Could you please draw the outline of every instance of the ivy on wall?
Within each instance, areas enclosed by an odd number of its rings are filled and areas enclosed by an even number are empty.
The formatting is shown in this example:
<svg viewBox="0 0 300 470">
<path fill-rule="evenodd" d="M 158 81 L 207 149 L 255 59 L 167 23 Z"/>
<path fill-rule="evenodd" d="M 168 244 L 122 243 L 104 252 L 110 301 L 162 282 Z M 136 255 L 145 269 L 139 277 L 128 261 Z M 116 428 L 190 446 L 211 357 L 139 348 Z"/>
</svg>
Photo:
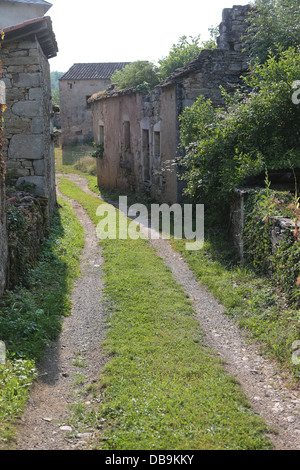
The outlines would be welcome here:
<svg viewBox="0 0 300 470">
<path fill-rule="evenodd" d="M 245 251 L 245 260 L 251 264 L 258 272 L 271 275 L 282 291 L 286 293 L 291 302 L 296 306 L 300 306 L 300 247 L 299 230 L 298 226 L 299 222 L 299 205 L 297 199 L 297 193 L 294 197 L 290 192 L 276 192 L 268 188 L 257 191 L 254 190 L 249 192 L 245 205 L 245 223 L 243 235 Z M 283 230 L 278 224 L 278 217 L 283 217 L 289 219 L 292 223 Z"/>
</svg>

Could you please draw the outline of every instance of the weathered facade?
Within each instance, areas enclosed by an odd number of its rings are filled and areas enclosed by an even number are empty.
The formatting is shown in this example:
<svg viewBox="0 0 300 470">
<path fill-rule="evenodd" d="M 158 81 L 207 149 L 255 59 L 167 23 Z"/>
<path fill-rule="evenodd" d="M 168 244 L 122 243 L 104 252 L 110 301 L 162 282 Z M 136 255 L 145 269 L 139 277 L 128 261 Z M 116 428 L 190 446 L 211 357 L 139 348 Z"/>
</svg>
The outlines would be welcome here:
<svg viewBox="0 0 300 470">
<path fill-rule="evenodd" d="M 72 66 L 59 80 L 60 96 L 61 129 L 62 137 L 62 147 L 93 141 L 92 122 L 92 112 L 90 103 L 88 103 L 88 99 L 96 92 L 107 89 L 111 83 L 111 77 L 114 72 L 121 69 L 127 65 L 127 63 L 79 63 Z"/>
<path fill-rule="evenodd" d="M 94 126 L 94 137 L 96 142 L 104 145 L 104 153 L 102 158 L 97 158 L 98 185 L 103 187 L 120 189 L 126 191 L 138 191 L 144 188 L 152 194 L 153 198 L 166 200 L 170 202 L 176 200 L 177 184 L 176 172 L 171 171 L 171 163 L 168 159 L 176 155 L 176 95 L 173 89 L 159 89 L 149 95 L 146 95 L 135 90 L 126 90 L 118 92 L 110 92 L 93 98 Z"/>
<path fill-rule="evenodd" d="M 138 89 L 100 92 L 94 95 L 90 100 L 93 106 L 94 141 L 105 146 L 102 158 L 97 158 L 98 178 L 98 186 L 133 191 L 145 189 L 157 200 L 161 202 L 173 203 L 181 200 L 182 185 L 177 176 L 177 169 L 174 163 L 179 148 L 179 117 L 185 107 L 191 106 L 200 95 L 210 99 L 215 107 L 223 106 L 223 102 L 220 86 L 230 93 L 236 91 L 242 82 L 241 76 L 247 69 L 247 56 L 242 51 L 240 36 L 247 27 L 246 20 L 250 6 L 237 6 L 223 11 L 223 19 L 219 29 L 218 48 L 213 50 L 203 50 L 200 55 L 186 66 L 177 70 L 149 94 L 141 93 Z"/>
<path fill-rule="evenodd" d="M 4 156 L 6 161 L 8 178 L 19 186 L 23 183 L 27 185 L 32 185 L 32 192 L 37 195 L 46 197 L 48 201 L 48 209 L 50 214 L 53 212 L 56 200 L 54 146 L 51 131 L 51 118 L 52 110 L 49 59 L 57 54 L 57 46 L 50 17 L 44 17 L 30 20 L 20 24 L 4 28 L 5 37 L 1 49 L 3 77 L 6 87 L 5 135 L 6 143 Z"/>
</svg>

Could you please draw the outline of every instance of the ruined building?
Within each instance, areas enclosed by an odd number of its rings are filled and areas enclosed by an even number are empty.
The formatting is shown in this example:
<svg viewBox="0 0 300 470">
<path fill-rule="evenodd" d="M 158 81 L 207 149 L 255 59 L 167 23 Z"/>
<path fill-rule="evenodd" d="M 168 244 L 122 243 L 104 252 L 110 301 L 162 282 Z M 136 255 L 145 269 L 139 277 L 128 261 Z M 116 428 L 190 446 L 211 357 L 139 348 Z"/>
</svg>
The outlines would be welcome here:
<svg viewBox="0 0 300 470">
<path fill-rule="evenodd" d="M 60 110 L 62 138 L 62 147 L 84 143 L 93 141 L 92 109 L 88 99 L 95 93 L 107 89 L 111 83 L 111 77 L 115 71 L 123 69 L 128 63 L 76 63 L 59 79 L 60 97 Z"/>
<path fill-rule="evenodd" d="M 99 92 L 89 100 L 93 107 L 94 141 L 103 145 L 103 154 L 97 160 L 98 186 L 127 191 L 138 191 L 146 189 L 153 198 L 160 202 L 172 203 L 181 201 L 182 184 L 177 175 L 175 161 L 179 144 L 179 117 L 185 107 L 192 105 L 199 95 L 210 99 L 215 107 L 223 105 L 220 85 L 228 92 L 235 92 L 242 82 L 241 76 L 248 68 L 246 55 L 242 52 L 241 35 L 247 28 L 246 19 L 251 6 L 247 5 L 223 10 L 222 22 L 219 27 L 218 48 L 213 50 L 203 50 L 197 58 L 184 67 L 177 70 L 150 93 L 144 93 L 137 88 L 127 90 Z"/>
</svg>

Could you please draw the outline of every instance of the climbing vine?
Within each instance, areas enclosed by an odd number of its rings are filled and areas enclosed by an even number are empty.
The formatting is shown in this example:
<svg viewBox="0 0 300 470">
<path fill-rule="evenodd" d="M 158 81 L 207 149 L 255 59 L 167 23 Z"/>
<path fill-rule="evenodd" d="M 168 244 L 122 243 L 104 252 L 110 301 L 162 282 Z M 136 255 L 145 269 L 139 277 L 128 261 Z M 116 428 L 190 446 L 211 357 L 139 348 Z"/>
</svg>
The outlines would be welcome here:
<svg viewBox="0 0 300 470">
<path fill-rule="evenodd" d="M 258 272 L 270 275 L 279 286 L 282 291 L 285 292 L 292 303 L 298 306 L 300 305 L 300 241 L 298 235 L 298 228 L 297 224 L 299 215 L 299 209 L 297 202 L 297 193 L 294 198 L 289 192 L 275 192 L 268 187 L 259 191 L 254 190 L 249 193 L 245 207 L 245 221 L 244 234 L 245 250 L 245 258 Z M 294 223 L 294 229 L 292 223 L 290 229 L 282 230 L 276 225 L 276 217 L 283 217 L 288 219 Z M 277 232 L 277 242 L 275 242 L 274 236 Z"/>
</svg>

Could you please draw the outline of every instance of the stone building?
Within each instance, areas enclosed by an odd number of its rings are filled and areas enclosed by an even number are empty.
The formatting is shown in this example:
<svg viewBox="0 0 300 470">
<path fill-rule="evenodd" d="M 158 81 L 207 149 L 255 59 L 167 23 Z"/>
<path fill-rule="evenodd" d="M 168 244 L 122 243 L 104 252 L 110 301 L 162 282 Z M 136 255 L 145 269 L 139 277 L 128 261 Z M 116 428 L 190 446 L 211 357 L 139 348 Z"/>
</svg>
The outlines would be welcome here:
<svg viewBox="0 0 300 470">
<path fill-rule="evenodd" d="M 185 107 L 191 106 L 200 95 L 210 99 L 215 107 L 223 106 L 223 101 L 220 86 L 230 93 L 236 91 L 242 82 L 241 76 L 247 69 L 247 55 L 242 52 L 240 36 L 247 27 L 246 19 L 251 6 L 247 5 L 223 10 L 223 20 L 219 28 L 218 48 L 213 50 L 203 50 L 197 58 L 184 67 L 177 70 L 155 88 L 150 94 L 142 93 L 139 88 L 127 90 L 109 90 L 95 94 L 90 100 L 93 107 L 94 142 L 104 145 L 104 154 L 97 161 L 98 185 L 109 188 L 116 188 L 120 190 L 138 191 L 146 189 L 156 201 L 169 203 L 180 202 L 182 197 L 182 183 L 178 177 L 175 159 L 178 154 L 179 140 L 179 117 Z"/>
<path fill-rule="evenodd" d="M 128 63 L 76 63 L 59 79 L 60 97 L 60 111 L 61 119 L 62 147 L 93 141 L 92 120 L 92 112 L 90 103 L 88 103 L 88 99 L 96 92 L 107 89 L 111 83 L 111 77 L 115 71 L 123 69 Z"/>
<path fill-rule="evenodd" d="M 6 162 L 8 177 L 14 181 L 18 187 L 23 183 L 32 186 L 32 192 L 37 195 L 46 197 L 48 201 L 48 209 L 50 214 L 53 212 L 56 200 L 54 147 L 51 132 L 51 119 L 52 109 L 49 59 L 56 56 L 58 49 L 52 27 L 52 23 L 49 17 L 34 18 L 19 24 L 15 24 L 4 28 L 5 35 L 1 51 L 3 77 L 6 87 L 5 133 L 6 145 L 4 155 Z M 26 3 L 45 4 L 48 2 L 25 2 Z"/>
<path fill-rule="evenodd" d="M 43 197 L 43 201 L 46 205 L 45 220 L 53 211 L 56 199 L 55 191 L 54 156 L 51 134 L 51 100 L 49 59 L 57 54 L 57 46 L 50 18 L 44 16 L 51 6 L 49 2 L 42 0 L 0 0 L 0 30 L 4 31 L 5 36 L 1 43 L 0 57 L 2 64 L 2 73 L 0 85 L 0 103 L 3 104 L 4 89 L 6 93 L 5 99 L 7 108 L 4 114 L 4 127 L 5 145 L 2 151 L 4 158 L 9 182 L 19 185 L 23 182 L 32 185 L 32 192 Z M 0 184 L 0 296 L 9 282 L 9 253 L 7 239 L 7 232 L 5 187 L 1 167 Z M 36 228 L 33 223 L 32 230 Z"/>
</svg>

